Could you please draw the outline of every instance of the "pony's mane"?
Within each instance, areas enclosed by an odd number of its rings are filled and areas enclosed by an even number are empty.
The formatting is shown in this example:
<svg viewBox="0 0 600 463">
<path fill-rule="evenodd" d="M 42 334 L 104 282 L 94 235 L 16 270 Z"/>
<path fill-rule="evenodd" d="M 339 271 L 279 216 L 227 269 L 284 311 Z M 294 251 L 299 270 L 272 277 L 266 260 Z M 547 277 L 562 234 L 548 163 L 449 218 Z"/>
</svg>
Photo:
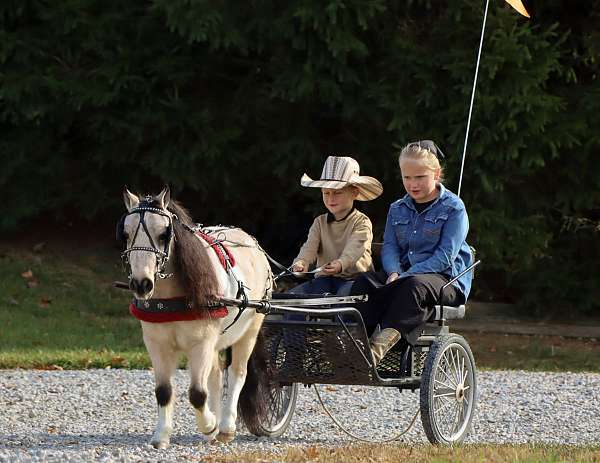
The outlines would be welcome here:
<svg viewBox="0 0 600 463">
<path fill-rule="evenodd" d="M 195 225 L 188 211 L 176 201 L 171 200 L 167 209 L 177 216 L 179 220 L 173 220 L 173 229 L 175 236 L 175 245 L 174 262 L 176 271 L 186 291 L 189 301 L 196 310 L 201 310 L 219 294 L 219 284 L 215 273 L 212 269 L 207 250 L 199 239 L 188 229 L 184 225 L 191 227 Z"/>
</svg>

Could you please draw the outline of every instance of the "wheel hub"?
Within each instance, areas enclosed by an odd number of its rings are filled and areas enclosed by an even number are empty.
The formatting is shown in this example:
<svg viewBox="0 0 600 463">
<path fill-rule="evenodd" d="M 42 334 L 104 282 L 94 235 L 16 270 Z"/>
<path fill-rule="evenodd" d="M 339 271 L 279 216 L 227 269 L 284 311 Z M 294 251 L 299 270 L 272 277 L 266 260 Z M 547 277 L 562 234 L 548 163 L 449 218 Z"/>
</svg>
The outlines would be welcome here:
<svg viewBox="0 0 600 463">
<path fill-rule="evenodd" d="M 455 397 L 457 401 L 457 402 L 461 402 L 464 400 L 465 394 L 465 389 L 464 384 L 459 384 L 456 389 L 455 393 Z"/>
</svg>

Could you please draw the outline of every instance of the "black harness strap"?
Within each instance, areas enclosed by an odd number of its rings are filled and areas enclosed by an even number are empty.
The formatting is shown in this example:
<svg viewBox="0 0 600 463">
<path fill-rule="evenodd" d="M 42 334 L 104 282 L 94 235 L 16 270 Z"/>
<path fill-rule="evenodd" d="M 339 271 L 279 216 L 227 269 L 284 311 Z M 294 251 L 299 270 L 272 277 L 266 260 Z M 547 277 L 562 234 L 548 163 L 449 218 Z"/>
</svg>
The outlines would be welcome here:
<svg viewBox="0 0 600 463">
<path fill-rule="evenodd" d="M 165 278 L 171 276 L 163 273 L 169 259 L 169 247 L 174 236 L 172 230 L 172 219 L 178 219 L 175 214 L 170 215 L 168 212 L 155 206 L 150 199 L 146 198 L 135 208 L 125 214 L 120 221 L 124 221 L 127 216 L 134 214 L 139 214 L 139 220 L 132 241 L 133 245 L 136 241 L 141 227 L 143 229 L 150 243 L 151 247 L 141 246 L 133 246 L 125 249 L 121 255 L 123 263 L 126 268 L 129 266 L 129 255 L 131 252 L 138 251 L 153 252 L 157 257 L 157 267 L 155 277 Z M 169 235 L 165 242 L 163 249 L 159 249 L 153 240 L 145 220 L 145 216 L 146 212 L 163 216 L 168 219 L 168 225 Z"/>
<path fill-rule="evenodd" d="M 249 299 L 245 289 L 248 289 L 241 281 L 237 280 L 238 286 L 238 290 L 235 299 L 241 299 L 241 302 L 237 306 L 239 310 L 234 319 L 224 330 L 223 328 L 222 334 L 224 334 L 230 327 L 234 325 L 241 316 L 243 312 L 248 306 Z"/>
</svg>

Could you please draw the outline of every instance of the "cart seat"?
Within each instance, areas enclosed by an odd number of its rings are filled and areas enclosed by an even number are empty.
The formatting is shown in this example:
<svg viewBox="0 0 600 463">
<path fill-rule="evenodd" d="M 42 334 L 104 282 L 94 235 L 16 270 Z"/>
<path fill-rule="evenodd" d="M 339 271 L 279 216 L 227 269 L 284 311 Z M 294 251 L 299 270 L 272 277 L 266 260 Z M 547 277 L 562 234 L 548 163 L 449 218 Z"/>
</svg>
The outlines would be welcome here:
<svg viewBox="0 0 600 463">
<path fill-rule="evenodd" d="M 436 305 L 433 313 L 430 318 L 430 321 L 451 320 L 464 318 L 466 309 L 464 305 L 454 306 L 442 305 L 444 306 Z M 330 295 L 329 293 L 319 294 L 303 294 L 281 293 L 273 293 L 271 299 L 274 300 L 283 299 L 287 300 L 294 299 L 301 299 L 322 298 Z"/>
<path fill-rule="evenodd" d="M 458 319 L 464 318 L 465 312 L 465 305 L 455 306 L 449 306 L 445 305 L 441 306 L 436 304 L 431 319 L 433 321 L 447 320 Z"/>
</svg>

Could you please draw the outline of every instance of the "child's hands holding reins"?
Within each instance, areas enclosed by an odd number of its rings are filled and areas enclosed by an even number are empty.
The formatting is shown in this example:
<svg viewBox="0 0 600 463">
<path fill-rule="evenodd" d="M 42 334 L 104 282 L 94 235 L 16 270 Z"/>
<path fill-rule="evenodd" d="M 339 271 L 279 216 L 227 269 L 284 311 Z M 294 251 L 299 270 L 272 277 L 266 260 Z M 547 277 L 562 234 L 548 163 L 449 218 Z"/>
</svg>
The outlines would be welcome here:
<svg viewBox="0 0 600 463">
<path fill-rule="evenodd" d="M 292 269 L 293 272 L 305 272 L 306 268 L 306 264 L 302 261 L 298 261 L 293 264 Z"/>
<path fill-rule="evenodd" d="M 341 261 L 337 260 L 335 260 L 327 264 L 322 268 L 322 272 L 328 275 L 334 275 L 342 272 L 342 265 Z"/>
</svg>

